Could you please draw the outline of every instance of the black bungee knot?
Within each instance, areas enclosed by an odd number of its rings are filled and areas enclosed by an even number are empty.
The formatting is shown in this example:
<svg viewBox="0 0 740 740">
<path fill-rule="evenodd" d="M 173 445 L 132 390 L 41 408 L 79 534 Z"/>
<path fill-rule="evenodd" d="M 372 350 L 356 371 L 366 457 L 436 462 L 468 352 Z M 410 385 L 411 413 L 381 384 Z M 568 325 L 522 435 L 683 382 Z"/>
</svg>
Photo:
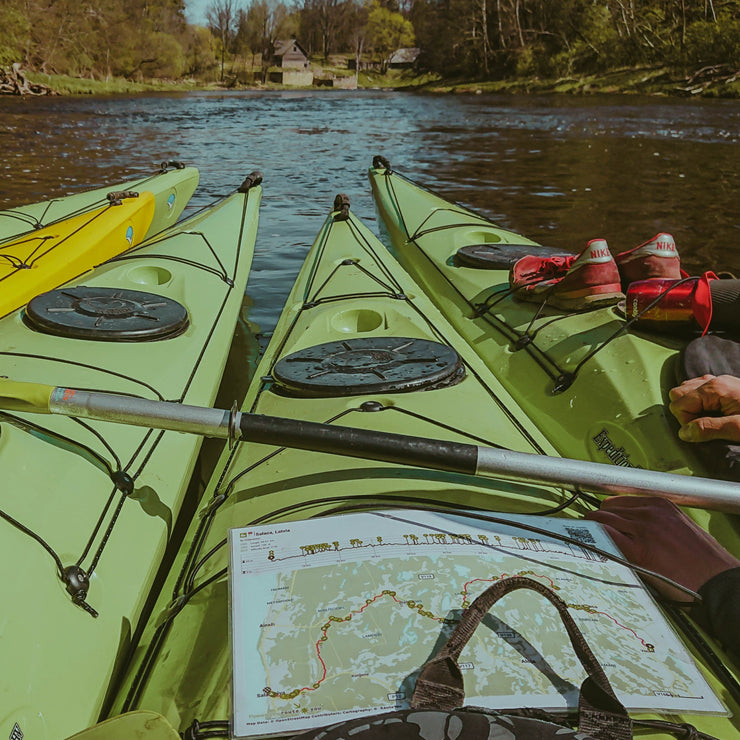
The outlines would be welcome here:
<svg viewBox="0 0 740 740">
<path fill-rule="evenodd" d="M 238 188 L 238 192 L 243 193 L 247 193 L 251 188 L 261 184 L 263 179 L 263 175 L 261 171 L 254 171 L 249 174 Z"/>
<path fill-rule="evenodd" d="M 385 169 L 388 175 L 392 173 L 392 168 L 389 160 L 381 155 L 377 155 L 373 157 L 373 169 Z"/>
<path fill-rule="evenodd" d="M 134 491 L 134 482 L 130 475 L 124 471 L 118 470 L 112 476 L 112 480 L 116 488 L 128 496 L 132 495 Z"/>
<path fill-rule="evenodd" d="M 696 727 L 688 723 L 681 723 L 678 727 L 683 734 L 680 736 L 686 740 L 699 740 L 699 733 Z"/>
<path fill-rule="evenodd" d="M 345 221 L 349 219 L 350 201 L 349 196 L 345 194 L 337 194 L 334 200 L 333 209 L 336 213 L 334 217 L 334 221 Z"/>
<path fill-rule="evenodd" d="M 183 740 L 197 740 L 200 736 L 200 725 L 198 719 L 193 719 L 192 724 L 184 731 L 183 736 Z"/>
<path fill-rule="evenodd" d="M 182 162 L 177 160 L 170 160 L 161 162 L 160 167 L 160 172 L 164 173 L 171 167 L 175 169 L 184 169 L 186 165 Z"/>
<path fill-rule="evenodd" d="M 130 198 L 139 198 L 139 193 L 135 191 L 114 191 L 107 193 L 106 197 L 112 207 L 122 205 L 122 200 Z"/>
<path fill-rule="evenodd" d="M 376 412 L 380 411 L 385 410 L 386 407 L 379 401 L 365 401 L 359 407 L 362 412 Z"/>
<path fill-rule="evenodd" d="M 408 300 L 408 296 L 404 293 L 400 292 L 402 293 L 397 293 L 393 295 L 393 298 L 399 300 Z"/>
<path fill-rule="evenodd" d="M 86 598 L 89 588 L 89 578 L 86 572 L 82 568 L 77 565 L 70 565 L 64 569 L 62 579 L 66 589 L 70 595 L 74 604 L 81 607 L 96 619 L 99 613 L 86 602 Z"/>
<path fill-rule="evenodd" d="M 533 338 L 531 335 L 525 334 L 518 339 L 514 345 L 514 350 L 521 350 L 532 342 Z"/>
<path fill-rule="evenodd" d="M 556 395 L 568 389 L 573 383 L 576 377 L 574 373 L 564 372 L 555 379 L 555 383 L 552 390 L 552 395 Z"/>
<path fill-rule="evenodd" d="M 348 266 L 357 264 L 357 260 L 353 258 L 345 258 L 341 263 L 342 266 Z"/>
</svg>

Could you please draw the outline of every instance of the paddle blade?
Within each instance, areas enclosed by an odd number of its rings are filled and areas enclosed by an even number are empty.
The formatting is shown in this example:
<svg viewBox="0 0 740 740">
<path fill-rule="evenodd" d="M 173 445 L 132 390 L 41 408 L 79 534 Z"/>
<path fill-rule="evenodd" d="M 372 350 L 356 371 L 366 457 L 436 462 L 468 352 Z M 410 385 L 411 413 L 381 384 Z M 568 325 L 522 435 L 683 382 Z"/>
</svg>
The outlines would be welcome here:
<svg viewBox="0 0 740 740">
<path fill-rule="evenodd" d="M 0 409 L 15 412 L 44 413 L 50 413 L 49 407 L 50 397 L 55 386 L 14 381 L 8 379 L 0 378 Z"/>
</svg>

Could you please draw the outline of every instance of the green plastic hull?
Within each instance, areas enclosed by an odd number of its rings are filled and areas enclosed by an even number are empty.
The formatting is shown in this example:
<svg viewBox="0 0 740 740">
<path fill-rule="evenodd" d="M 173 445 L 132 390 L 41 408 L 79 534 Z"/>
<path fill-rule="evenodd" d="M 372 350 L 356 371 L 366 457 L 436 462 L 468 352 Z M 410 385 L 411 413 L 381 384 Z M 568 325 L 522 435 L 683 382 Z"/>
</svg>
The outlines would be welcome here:
<svg viewBox="0 0 740 740">
<path fill-rule="evenodd" d="M 198 185 L 199 173 L 193 166 L 177 169 L 161 169 L 152 175 L 82 192 L 77 194 L 46 199 L 40 202 L 0 211 L 0 244 L 72 216 L 88 212 L 108 204 L 107 193 L 118 191 L 149 191 L 155 195 L 155 212 L 151 225 L 143 238 L 148 238 L 175 224 L 179 218 Z"/>
<path fill-rule="evenodd" d="M 25 738 L 57 740 L 97 722 L 112 677 L 125 657 L 185 498 L 202 441 L 194 435 L 158 432 L 102 422 L 80 423 L 69 418 L 3 414 L 0 418 L 0 466 L 4 474 L 0 510 L 3 611 L 0 630 L 0 737 L 11 737 L 16 723 Z M 0 321 L 2 373 L 12 378 L 207 406 L 214 402 L 243 298 L 255 241 L 261 189 L 257 186 L 247 194 L 237 193 L 65 286 L 65 290 L 77 285 L 141 291 L 174 300 L 186 308 L 190 323 L 183 333 L 156 341 L 96 341 L 43 334 L 29 328 L 20 310 Z M 68 594 L 58 570 L 77 565 L 89 576 L 89 591 L 84 602 L 99 613 L 96 619 Z"/>
<path fill-rule="evenodd" d="M 389 174 L 383 169 L 370 169 L 370 178 L 381 228 L 395 255 L 455 328 L 494 373 L 560 454 L 570 458 L 707 477 L 708 472 L 690 445 L 677 438 L 678 425 L 668 410 L 668 390 L 676 384 L 676 366 L 685 340 L 624 330 L 624 320 L 610 307 L 573 315 L 514 300 L 508 293 L 508 270 L 489 270 L 464 267 L 454 258 L 458 249 L 469 244 L 520 244 L 536 246 L 531 240 L 499 228 L 487 220 L 424 189 L 395 173 Z M 696 511 L 693 517 L 736 555 L 740 557 L 740 538 L 733 518 Z M 554 393 L 558 373 L 574 373 L 575 379 L 565 391 Z M 524 334 L 532 340 L 518 350 L 516 344 Z"/>
<path fill-rule="evenodd" d="M 375 430 L 479 443 L 548 455 L 556 453 L 510 394 L 369 231 L 352 216 L 349 221 L 327 220 L 308 257 L 257 370 L 242 408 L 246 411 Z M 157 712 L 182 734 L 196 721 L 215 737 L 229 737 L 231 656 L 229 631 L 226 538 L 229 528 L 282 522 L 343 512 L 394 507 L 452 509 L 463 507 L 518 513 L 542 513 L 565 502 L 570 494 L 553 488 L 425 470 L 413 467 L 244 443 L 223 454 L 173 567 L 123 683 L 117 689 L 112 715 L 135 711 Z M 278 361 L 296 352 L 326 342 L 382 337 L 427 339 L 456 347 L 466 372 L 460 383 L 424 390 L 377 391 L 351 395 L 332 393 L 323 396 L 287 394 L 275 381 Z M 683 717 L 721 738 L 737 737 L 737 728 L 725 718 Z M 561 516 L 579 519 L 589 506 L 576 500 L 562 510 Z M 95 727 L 79 739 L 104 737 Z M 647 737 L 668 738 L 667 733 L 648 732 Z"/>
</svg>

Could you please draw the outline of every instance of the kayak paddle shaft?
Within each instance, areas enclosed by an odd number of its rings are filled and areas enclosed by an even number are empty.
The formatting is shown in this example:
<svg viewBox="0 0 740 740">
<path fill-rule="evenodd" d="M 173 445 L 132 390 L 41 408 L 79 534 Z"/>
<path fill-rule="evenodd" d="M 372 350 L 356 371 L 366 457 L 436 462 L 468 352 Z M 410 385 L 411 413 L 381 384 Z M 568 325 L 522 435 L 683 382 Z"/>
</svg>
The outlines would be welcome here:
<svg viewBox="0 0 740 740">
<path fill-rule="evenodd" d="M 736 484 L 723 481 L 505 450 L 462 443 L 268 416 L 154 401 L 131 397 L 54 387 L 50 395 L 47 412 L 147 427 L 193 433 L 211 437 L 239 440 L 467 474 L 499 476 L 522 482 L 553 484 L 570 488 L 577 486 L 601 494 L 657 495 L 683 505 L 697 506 L 731 512 L 740 512 L 740 490 Z"/>
</svg>

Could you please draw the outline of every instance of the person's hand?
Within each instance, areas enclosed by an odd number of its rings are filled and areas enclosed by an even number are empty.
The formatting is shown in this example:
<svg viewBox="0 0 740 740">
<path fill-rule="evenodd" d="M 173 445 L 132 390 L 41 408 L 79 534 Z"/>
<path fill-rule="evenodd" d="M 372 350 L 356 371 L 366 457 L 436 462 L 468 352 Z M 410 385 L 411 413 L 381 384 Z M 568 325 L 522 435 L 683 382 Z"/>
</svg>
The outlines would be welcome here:
<svg viewBox="0 0 740 740">
<path fill-rule="evenodd" d="M 704 376 L 686 381 L 669 392 L 670 404 L 669 409 L 681 425 L 678 434 L 681 439 L 688 442 L 702 442 L 720 439 L 740 443 L 740 378 L 728 375 L 715 376 L 711 375 Z"/>
<path fill-rule="evenodd" d="M 630 562 L 662 574 L 695 592 L 712 577 L 726 570 L 740 566 L 740 562 L 729 553 L 712 537 L 688 517 L 673 503 L 657 497 L 624 495 L 609 498 L 603 501 L 598 511 L 588 513 L 585 518 L 602 523 L 615 543 Z M 687 601 L 686 595 L 659 580 L 653 580 L 652 584 L 667 598 L 682 601 Z"/>
</svg>

